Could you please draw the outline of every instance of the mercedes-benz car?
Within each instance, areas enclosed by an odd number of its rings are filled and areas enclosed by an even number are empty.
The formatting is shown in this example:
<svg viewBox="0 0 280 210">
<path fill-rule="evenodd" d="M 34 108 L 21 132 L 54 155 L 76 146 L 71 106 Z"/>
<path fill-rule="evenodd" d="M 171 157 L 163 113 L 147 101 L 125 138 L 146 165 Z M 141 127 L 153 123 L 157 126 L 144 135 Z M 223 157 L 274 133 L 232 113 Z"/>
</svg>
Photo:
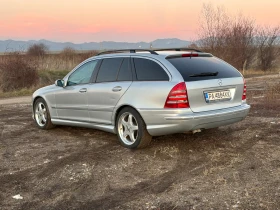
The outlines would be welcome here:
<svg viewBox="0 0 280 210">
<path fill-rule="evenodd" d="M 149 144 L 153 136 L 155 136 L 192 131 L 199 131 L 235 123 L 244 119 L 248 114 L 250 107 L 246 102 L 246 83 L 240 72 L 232 66 L 211 54 L 192 49 L 142 50 L 125 50 L 103 52 L 82 62 L 70 72 L 62 80 L 56 80 L 55 84 L 39 89 L 33 93 L 33 118 L 40 129 L 49 129 L 57 125 L 78 126 L 98 129 L 117 134 L 119 140 L 122 145 L 130 149 L 145 147 Z"/>
</svg>

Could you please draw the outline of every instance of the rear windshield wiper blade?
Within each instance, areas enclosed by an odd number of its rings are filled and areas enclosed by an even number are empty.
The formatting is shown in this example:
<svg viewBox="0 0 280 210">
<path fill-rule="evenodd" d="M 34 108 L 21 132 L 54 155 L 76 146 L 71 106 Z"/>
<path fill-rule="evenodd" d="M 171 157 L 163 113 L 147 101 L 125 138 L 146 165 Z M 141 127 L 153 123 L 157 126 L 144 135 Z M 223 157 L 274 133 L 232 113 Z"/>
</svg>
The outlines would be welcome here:
<svg viewBox="0 0 280 210">
<path fill-rule="evenodd" d="M 196 77 L 211 76 L 217 76 L 219 72 L 202 72 L 204 73 L 196 74 L 189 75 L 189 77 Z"/>
</svg>

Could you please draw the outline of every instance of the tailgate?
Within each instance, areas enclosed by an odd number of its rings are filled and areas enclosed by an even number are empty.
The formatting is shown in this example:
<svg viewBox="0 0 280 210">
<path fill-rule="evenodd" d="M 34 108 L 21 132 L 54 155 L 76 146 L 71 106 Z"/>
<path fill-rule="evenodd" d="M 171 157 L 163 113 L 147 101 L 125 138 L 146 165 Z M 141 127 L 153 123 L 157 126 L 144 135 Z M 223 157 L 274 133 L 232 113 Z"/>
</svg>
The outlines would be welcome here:
<svg viewBox="0 0 280 210">
<path fill-rule="evenodd" d="M 201 54 L 197 53 L 195 57 L 190 54 L 168 57 L 167 58 L 170 63 L 179 71 L 186 84 L 186 85 L 190 107 L 193 112 L 200 112 L 213 110 L 227 108 L 235 106 L 241 105 L 242 101 L 242 96 L 243 92 L 244 84 L 243 78 L 239 71 L 229 64 L 220 59 L 207 54 Z"/>
<path fill-rule="evenodd" d="M 216 79 L 208 80 L 203 80 L 190 82 L 186 82 L 188 96 L 190 107 L 193 112 L 199 112 L 227 108 L 236 106 L 241 105 L 242 101 L 243 87 L 243 77 L 237 77 L 235 78 Z"/>
</svg>

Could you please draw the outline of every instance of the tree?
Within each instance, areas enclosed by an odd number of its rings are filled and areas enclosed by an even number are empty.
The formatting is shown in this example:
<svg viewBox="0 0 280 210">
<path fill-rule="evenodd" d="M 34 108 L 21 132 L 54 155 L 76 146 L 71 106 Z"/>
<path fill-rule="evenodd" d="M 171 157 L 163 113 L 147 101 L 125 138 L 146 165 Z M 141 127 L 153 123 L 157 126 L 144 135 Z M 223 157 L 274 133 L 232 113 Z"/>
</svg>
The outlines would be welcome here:
<svg viewBox="0 0 280 210">
<path fill-rule="evenodd" d="M 280 27 L 278 26 L 276 27 L 262 27 L 258 32 L 258 36 L 257 34 L 256 40 L 258 48 L 257 56 L 258 60 L 258 66 L 261 70 L 266 71 L 273 68 L 277 59 L 280 54 Z"/>
<path fill-rule="evenodd" d="M 200 18 L 200 34 L 199 32 L 200 40 L 200 46 L 206 50 L 216 54 L 217 56 L 222 55 L 224 50 L 223 43 L 225 39 L 225 34 L 229 26 L 229 17 L 226 13 L 223 7 L 219 7 L 218 5 L 215 9 L 213 5 L 209 3 L 210 4 L 203 4 L 202 12 L 202 16 Z"/>
<path fill-rule="evenodd" d="M 256 47 L 254 43 L 254 39 L 256 32 L 254 20 L 245 17 L 241 15 L 239 15 L 237 19 L 232 20 L 230 26 L 229 30 L 227 30 L 225 37 L 225 46 L 227 50 L 227 53 L 225 53 L 225 59 L 229 61 L 232 65 L 239 69 L 243 69 L 243 70 L 247 68 L 249 64 L 251 64 L 254 57 L 256 53 Z"/>
<path fill-rule="evenodd" d="M 250 63 L 255 53 L 254 39 L 255 31 L 255 25 L 254 21 L 241 15 L 239 15 L 236 17 L 228 15 L 223 7 L 215 7 L 211 4 L 204 4 L 202 10 L 202 16 L 200 22 L 200 46 L 203 50 L 208 51 L 230 63 L 238 69 L 242 69 Z"/>
<path fill-rule="evenodd" d="M 30 46 L 29 47 L 27 50 L 27 55 L 36 56 L 40 56 L 40 57 L 45 55 L 47 53 L 48 49 L 48 48 L 45 44 L 41 43 L 37 44 L 34 44 Z"/>
</svg>

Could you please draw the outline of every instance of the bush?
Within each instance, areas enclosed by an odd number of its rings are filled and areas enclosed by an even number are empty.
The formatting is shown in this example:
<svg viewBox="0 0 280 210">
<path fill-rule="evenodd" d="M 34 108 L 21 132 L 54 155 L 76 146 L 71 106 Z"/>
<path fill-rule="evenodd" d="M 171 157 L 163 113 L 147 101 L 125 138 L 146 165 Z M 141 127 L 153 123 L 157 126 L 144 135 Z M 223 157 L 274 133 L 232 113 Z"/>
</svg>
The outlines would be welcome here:
<svg viewBox="0 0 280 210">
<path fill-rule="evenodd" d="M 19 53 L 12 53 L 8 55 L 7 55 L 5 59 L 0 64 L 0 71 L 1 75 L 0 80 L 1 84 L 0 86 L 3 91 L 7 91 L 18 90 L 24 88 L 29 88 L 37 84 L 39 78 L 36 66 L 32 61 Z"/>
<path fill-rule="evenodd" d="M 28 47 L 30 48 L 27 49 L 27 53 L 25 54 L 32 56 L 43 56 L 47 53 L 48 49 L 48 48 L 45 44 L 41 43 L 37 44 L 34 44 Z"/>
<path fill-rule="evenodd" d="M 70 47 L 68 47 L 64 48 L 60 53 L 60 56 L 64 59 L 72 59 L 74 58 L 76 54 L 76 50 Z"/>
<path fill-rule="evenodd" d="M 66 70 L 62 71 L 58 71 L 42 70 L 44 71 L 39 71 L 40 85 L 44 86 L 47 85 L 54 84 L 55 80 L 60 79 L 62 79 L 70 72 Z"/>
</svg>

